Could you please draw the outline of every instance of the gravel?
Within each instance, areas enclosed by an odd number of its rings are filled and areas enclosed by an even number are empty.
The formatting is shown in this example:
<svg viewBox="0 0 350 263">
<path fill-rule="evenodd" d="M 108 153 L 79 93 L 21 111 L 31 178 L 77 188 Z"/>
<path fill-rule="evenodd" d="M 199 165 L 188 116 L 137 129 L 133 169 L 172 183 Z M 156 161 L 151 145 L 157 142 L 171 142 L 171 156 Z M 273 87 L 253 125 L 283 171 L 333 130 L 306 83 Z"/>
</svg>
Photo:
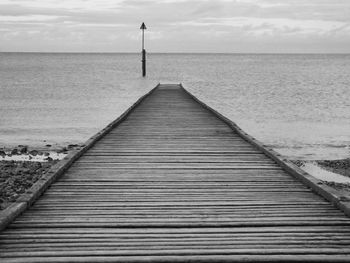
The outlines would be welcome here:
<svg viewBox="0 0 350 263">
<path fill-rule="evenodd" d="M 0 161 L 0 209 L 4 209 L 12 202 L 16 201 L 16 199 L 28 189 L 45 173 L 49 170 L 51 166 L 58 161 L 43 162 L 23 161 Z"/>
</svg>

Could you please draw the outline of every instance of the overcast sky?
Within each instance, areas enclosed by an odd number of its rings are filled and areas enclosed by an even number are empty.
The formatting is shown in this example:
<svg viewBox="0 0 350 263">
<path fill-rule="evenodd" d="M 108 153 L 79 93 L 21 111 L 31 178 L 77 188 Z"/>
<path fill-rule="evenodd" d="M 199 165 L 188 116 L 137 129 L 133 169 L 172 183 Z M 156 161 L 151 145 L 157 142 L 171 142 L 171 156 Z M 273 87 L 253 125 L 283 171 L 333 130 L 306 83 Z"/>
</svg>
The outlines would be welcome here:
<svg viewBox="0 0 350 263">
<path fill-rule="evenodd" d="M 0 0 L 0 51 L 91 52 L 139 52 L 141 39 L 140 24 L 144 21 L 148 28 L 146 32 L 146 50 L 153 52 L 263 52 L 275 53 L 294 52 L 335 53 L 350 52 L 350 0 Z"/>
</svg>

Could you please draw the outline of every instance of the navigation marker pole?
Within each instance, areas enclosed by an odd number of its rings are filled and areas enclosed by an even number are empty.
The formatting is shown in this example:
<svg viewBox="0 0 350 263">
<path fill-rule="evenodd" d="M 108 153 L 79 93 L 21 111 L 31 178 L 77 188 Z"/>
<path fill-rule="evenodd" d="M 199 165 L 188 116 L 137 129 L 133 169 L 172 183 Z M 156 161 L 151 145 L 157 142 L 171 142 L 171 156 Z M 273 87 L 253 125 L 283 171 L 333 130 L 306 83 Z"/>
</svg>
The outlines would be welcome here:
<svg viewBox="0 0 350 263">
<path fill-rule="evenodd" d="M 144 47 L 144 30 L 147 29 L 144 23 L 143 22 L 140 28 L 142 31 L 142 76 L 145 77 L 146 75 L 146 51 Z"/>
</svg>

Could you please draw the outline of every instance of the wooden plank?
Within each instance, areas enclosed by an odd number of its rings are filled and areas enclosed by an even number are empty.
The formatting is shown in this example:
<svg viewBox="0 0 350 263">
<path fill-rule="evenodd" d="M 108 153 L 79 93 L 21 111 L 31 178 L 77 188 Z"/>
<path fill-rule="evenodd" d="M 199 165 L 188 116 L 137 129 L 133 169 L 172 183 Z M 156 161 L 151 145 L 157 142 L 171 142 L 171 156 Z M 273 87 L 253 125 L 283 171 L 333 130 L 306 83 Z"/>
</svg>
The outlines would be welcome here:
<svg viewBox="0 0 350 263">
<path fill-rule="evenodd" d="M 0 262 L 233 262 L 348 262 L 350 255 L 350 219 L 325 200 L 289 174 L 291 167 L 287 169 L 281 163 L 281 158 L 256 141 L 226 119 L 190 95 L 178 85 L 161 85 L 146 97 L 120 122 L 101 135 L 62 174 L 38 200 L 34 205 L 15 220 L 7 229 L 0 233 Z M 335 198 L 335 192 L 326 192 Z"/>
<path fill-rule="evenodd" d="M 14 210 L 12 205 L 10 208 L 0 212 L 0 231 L 5 228 L 8 224 L 24 211 L 24 209 L 30 206 L 45 192 L 47 188 L 63 174 L 72 164 L 75 161 L 81 156 L 89 149 L 99 140 L 113 129 L 125 119 L 134 109 L 137 105 L 154 91 L 159 85 L 153 89 L 143 96 L 138 99 L 135 103 L 124 112 L 115 120 L 110 123 L 103 129 L 94 135 L 82 146 L 77 149 L 72 150 L 65 158 L 56 164 L 51 167 L 50 170 L 35 183 L 33 185 L 28 191 L 15 201 L 16 205 Z M 12 220 L 7 220 L 10 218 Z"/>
<path fill-rule="evenodd" d="M 323 254 L 319 255 L 309 254 L 304 253 L 303 255 L 268 255 L 264 254 L 260 255 L 224 255 L 220 254 L 208 255 L 176 255 L 168 256 L 170 255 L 154 256 L 146 255 L 138 256 L 86 256 L 82 255 L 78 256 L 46 257 L 30 257 L 6 258 L 2 259 L 2 262 L 7 263 L 31 263 L 35 262 L 46 263 L 79 262 L 81 263 L 90 262 L 97 262 L 110 263 L 121 262 L 125 263 L 136 262 L 190 262 L 220 262 L 224 263 L 249 262 L 319 262 L 348 262 L 348 256 L 346 255 Z"/>
<path fill-rule="evenodd" d="M 176 256 L 187 255 L 260 255 L 294 255 L 292 254 L 300 255 L 304 254 L 315 255 L 320 255 L 320 250 L 317 248 L 289 248 L 285 249 L 281 248 L 269 249 L 270 248 L 264 249 L 265 248 L 258 249 L 254 248 L 252 249 L 236 248 L 238 249 L 230 248 L 226 249 L 226 248 L 219 249 L 207 247 L 187 249 L 186 248 L 180 249 L 175 248 L 171 249 L 154 248 L 140 249 L 134 249 L 104 250 L 106 249 L 98 250 L 85 250 L 65 251 L 53 251 L 27 252 L 23 251 L 19 252 L 6 252 L 2 253 L 1 257 L 28 257 L 26 258 L 42 256 L 43 257 L 56 257 L 79 256 L 122 256 L 149 256 L 147 255 L 155 256 L 178 255 Z M 350 252 L 350 248 L 336 249 L 338 248 L 322 248 L 322 255 L 348 255 Z"/>
</svg>

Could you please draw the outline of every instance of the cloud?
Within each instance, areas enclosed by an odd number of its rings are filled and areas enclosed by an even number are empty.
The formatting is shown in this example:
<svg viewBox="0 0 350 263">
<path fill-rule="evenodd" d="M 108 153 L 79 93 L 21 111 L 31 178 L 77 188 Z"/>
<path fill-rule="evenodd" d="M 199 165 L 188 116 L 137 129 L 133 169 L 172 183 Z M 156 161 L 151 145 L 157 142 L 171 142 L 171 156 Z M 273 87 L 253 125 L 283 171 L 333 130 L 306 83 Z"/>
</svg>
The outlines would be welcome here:
<svg viewBox="0 0 350 263">
<path fill-rule="evenodd" d="M 288 46 L 288 52 L 303 52 L 303 47 L 309 51 L 315 45 L 315 51 L 332 52 L 338 49 L 343 52 L 350 52 L 350 48 L 348 44 L 350 40 L 350 0 L 235 0 L 105 0 L 2 0 L 0 4 L 0 39 L 2 50 L 40 51 L 40 49 L 59 51 L 104 51 L 138 51 L 140 37 L 139 26 L 143 20 L 149 26 L 146 35 L 149 48 L 155 51 L 168 51 L 170 47 L 173 51 L 192 51 L 199 47 L 203 50 L 214 51 L 214 47 L 221 51 L 230 52 L 247 52 L 246 47 L 257 45 L 257 52 L 270 52 L 275 49 L 282 50 Z M 270 43 L 259 47 L 257 43 Z M 205 40 L 198 44 L 198 39 Z M 293 46 L 285 43 L 293 43 Z"/>
<path fill-rule="evenodd" d="M 46 21 L 55 20 L 59 18 L 59 16 L 39 15 L 29 15 L 21 16 L 17 15 L 17 16 L 10 15 L 6 16 L 0 16 L 0 22 L 31 22 L 42 21 Z"/>
</svg>

